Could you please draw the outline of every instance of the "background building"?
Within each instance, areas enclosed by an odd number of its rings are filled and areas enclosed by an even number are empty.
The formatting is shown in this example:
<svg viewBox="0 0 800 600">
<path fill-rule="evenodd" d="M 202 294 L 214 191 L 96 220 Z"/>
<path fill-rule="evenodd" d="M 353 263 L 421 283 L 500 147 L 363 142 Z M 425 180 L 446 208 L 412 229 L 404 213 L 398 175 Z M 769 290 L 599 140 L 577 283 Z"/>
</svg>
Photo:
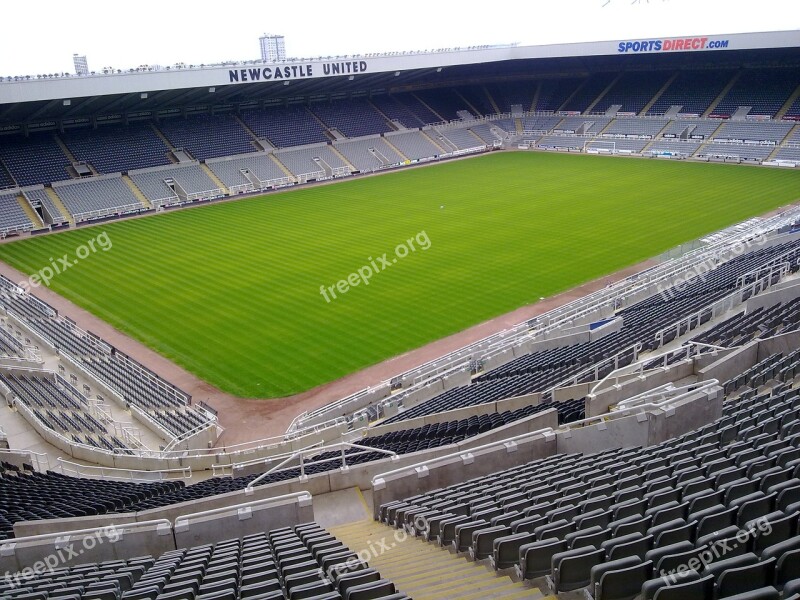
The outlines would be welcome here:
<svg viewBox="0 0 800 600">
<path fill-rule="evenodd" d="M 261 53 L 261 57 L 264 62 L 279 62 L 284 61 L 286 57 L 285 48 L 284 36 L 280 35 L 273 35 L 265 34 L 259 38 Z"/>
<path fill-rule="evenodd" d="M 89 72 L 87 59 L 86 55 L 73 54 L 73 61 L 76 75 L 87 75 Z"/>
</svg>

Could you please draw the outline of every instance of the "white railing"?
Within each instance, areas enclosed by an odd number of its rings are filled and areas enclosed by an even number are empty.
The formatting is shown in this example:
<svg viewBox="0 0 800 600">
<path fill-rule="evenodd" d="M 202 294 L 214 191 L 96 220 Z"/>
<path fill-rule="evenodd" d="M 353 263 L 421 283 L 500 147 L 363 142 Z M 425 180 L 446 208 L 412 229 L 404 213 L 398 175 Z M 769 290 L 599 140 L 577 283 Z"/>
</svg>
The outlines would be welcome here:
<svg viewBox="0 0 800 600">
<path fill-rule="evenodd" d="M 542 394 L 546 397 L 551 397 L 555 390 L 572 385 L 576 385 L 581 383 L 581 379 L 590 374 L 593 375 L 593 382 L 599 378 L 600 370 L 613 363 L 614 367 L 611 372 L 620 368 L 620 359 L 629 354 L 632 356 L 632 361 L 635 362 L 638 358 L 638 354 L 642 347 L 641 343 L 637 342 L 613 355 L 594 364 L 565 379 L 553 386 L 545 390 Z"/>
<path fill-rule="evenodd" d="M 256 507 L 283 503 L 288 500 L 292 500 L 302 506 L 308 506 L 313 502 L 313 498 L 309 491 L 301 491 L 249 502 L 183 515 L 177 516 L 174 523 L 175 532 L 179 533 L 186 530 L 190 525 L 192 520 L 201 519 L 212 516 L 232 512 L 239 515 L 249 514 Z"/>
<path fill-rule="evenodd" d="M 300 476 L 300 480 L 306 479 L 305 468 L 309 466 L 329 463 L 336 459 L 330 458 L 321 459 L 309 462 L 305 462 L 305 456 L 311 452 L 318 454 L 328 452 L 332 452 L 339 449 L 342 463 L 341 469 L 344 471 L 350 468 L 346 461 L 347 457 L 346 450 L 351 449 L 362 450 L 358 452 L 348 455 L 352 457 L 367 453 L 376 452 L 390 457 L 394 460 L 399 457 L 395 452 L 382 449 L 345 442 L 340 442 L 329 446 L 307 449 L 295 452 L 275 466 L 260 475 L 248 484 L 244 492 L 251 493 L 253 487 L 274 472 L 292 467 L 288 466 L 294 459 L 299 459 Z"/>
<path fill-rule="evenodd" d="M 297 182 L 301 184 L 307 182 L 312 179 L 319 179 L 325 177 L 325 172 L 321 170 L 320 171 L 305 173 L 297 175 Z"/>
<path fill-rule="evenodd" d="M 72 213 L 75 222 L 85 221 L 111 215 L 130 213 L 145 210 L 145 206 L 139 202 L 135 204 L 129 204 L 90 211 L 86 211 L 77 213 Z"/>
<path fill-rule="evenodd" d="M 191 479 L 192 475 L 191 467 L 178 468 L 153 471 L 82 465 L 57 457 L 57 466 L 60 473 L 86 478 L 95 478 L 104 480 L 146 482 Z"/>
</svg>

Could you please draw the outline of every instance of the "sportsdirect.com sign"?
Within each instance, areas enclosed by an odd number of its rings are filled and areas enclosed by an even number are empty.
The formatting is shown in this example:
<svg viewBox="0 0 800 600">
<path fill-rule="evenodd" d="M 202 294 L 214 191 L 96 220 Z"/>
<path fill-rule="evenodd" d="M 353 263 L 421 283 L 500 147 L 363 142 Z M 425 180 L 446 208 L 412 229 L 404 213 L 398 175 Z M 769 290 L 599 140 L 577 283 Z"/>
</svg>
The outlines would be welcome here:
<svg viewBox="0 0 800 600">
<path fill-rule="evenodd" d="M 652 40 L 640 40 L 619 42 L 617 49 L 618 53 L 642 53 L 680 51 L 692 51 L 725 49 L 729 47 L 729 40 L 711 39 L 707 37 L 690 37 L 688 38 L 676 38 Z"/>
</svg>

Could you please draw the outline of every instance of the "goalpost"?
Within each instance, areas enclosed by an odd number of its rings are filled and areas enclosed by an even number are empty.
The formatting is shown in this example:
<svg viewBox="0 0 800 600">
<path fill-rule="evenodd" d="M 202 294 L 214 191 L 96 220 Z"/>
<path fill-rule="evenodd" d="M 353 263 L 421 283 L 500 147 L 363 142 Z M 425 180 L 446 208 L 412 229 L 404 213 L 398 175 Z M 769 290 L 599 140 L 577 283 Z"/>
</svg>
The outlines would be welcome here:
<svg viewBox="0 0 800 600">
<path fill-rule="evenodd" d="M 589 140 L 584 143 L 583 152 L 589 154 L 616 154 L 616 142 L 611 140 Z"/>
</svg>

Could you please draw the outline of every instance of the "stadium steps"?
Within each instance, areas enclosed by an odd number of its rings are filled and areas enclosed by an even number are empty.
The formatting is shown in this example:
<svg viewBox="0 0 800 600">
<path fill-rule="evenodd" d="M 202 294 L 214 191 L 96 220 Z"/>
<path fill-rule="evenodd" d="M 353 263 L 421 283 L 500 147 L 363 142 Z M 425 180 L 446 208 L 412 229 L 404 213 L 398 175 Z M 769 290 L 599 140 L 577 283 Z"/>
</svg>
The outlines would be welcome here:
<svg viewBox="0 0 800 600">
<path fill-rule="evenodd" d="M 412 96 L 419 102 L 439 118 L 441 122 L 447 121 L 428 104 L 421 99 L 417 94 L 412 92 Z"/>
<path fill-rule="evenodd" d="M 152 203 L 146 197 L 139 189 L 133 181 L 128 175 L 123 175 L 122 178 L 123 182 L 129 187 L 134 195 L 143 205 L 149 209 L 153 207 Z"/>
<path fill-rule="evenodd" d="M 453 88 L 454 91 L 459 98 L 464 102 L 467 107 L 473 114 L 479 116 L 483 113 L 480 111 L 465 97 L 462 94 L 457 88 Z"/>
<path fill-rule="evenodd" d="M 150 123 L 151 127 L 155 133 L 162 141 L 170 152 L 168 153 L 168 157 L 171 162 L 175 163 L 176 161 L 172 153 L 174 149 L 171 143 L 168 139 L 158 128 L 154 123 Z"/>
<path fill-rule="evenodd" d="M 306 112 L 324 129 L 324 133 L 330 141 L 336 141 L 339 139 L 330 131 L 331 127 L 326 123 L 309 107 L 305 107 Z M 344 134 L 340 134 L 345 138 Z"/>
<path fill-rule="evenodd" d="M 658 140 L 662 139 L 662 133 L 673 123 L 669 120 L 664 126 L 641 151 L 641 154 L 645 154 Z"/>
<path fill-rule="evenodd" d="M 79 162 L 66 145 L 58 136 L 54 134 L 53 137 L 57 144 L 68 159 L 70 163 L 74 163 Z"/>
<path fill-rule="evenodd" d="M 603 134 L 604 133 L 616 122 L 616 119 L 611 119 L 606 125 L 606 126 L 601 129 L 594 137 L 596 138 Z"/>
<path fill-rule="evenodd" d="M 701 154 L 705 150 L 707 146 L 713 143 L 713 139 L 726 122 L 728 121 L 724 120 L 720 120 L 720 122 L 716 129 L 709 135 L 706 138 L 703 142 L 697 149 L 692 156 L 697 156 Z"/>
<path fill-rule="evenodd" d="M 334 146 L 336 145 L 330 145 L 329 147 L 335 155 L 343 161 L 346 166 L 350 167 L 352 171 L 357 171 L 356 167 Z"/>
<path fill-rule="evenodd" d="M 539 101 L 542 84 L 542 81 L 537 82 L 537 83 L 533 98 L 530 107 L 530 111 L 533 112 L 535 111 Z"/>
<path fill-rule="evenodd" d="M 539 589 L 522 582 L 515 582 L 508 576 L 496 574 L 482 563 L 476 563 L 410 535 L 404 536 L 402 530 L 396 530 L 371 520 L 366 520 L 342 526 L 328 528 L 331 534 L 357 553 L 362 552 L 369 565 L 379 571 L 382 576 L 394 582 L 399 591 L 417 600 L 445 600 L 455 598 L 465 600 L 545 598 Z"/>
<path fill-rule="evenodd" d="M 393 143 L 392 145 L 390 138 L 384 136 L 383 139 L 387 145 L 391 148 L 405 161 L 409 161 L 408 157 L 401 152 Z"/>
<path fill-rule="evenodd" d="M 367 103 L 385 120 L 387 125 L 393 130 L 399 130 L 398 126 L 393 122 L 391 118 L 387 115 L 376 105 L 369 99 L 367 99 Z"/>
<path fill-rule="evenodd" d="M 800 123 L 797 123 L 792 127 L 782 141 L 778 143 L 770 154 L 765 160 L 773 160 L 777 155 L 780 151 L 783 143 L 787 140 L 791 139 L 800 129 Z"/>
<path fill-rule="evenodd" d="M 295 176 L 279 159 L 279 158 L 272 153 L 270 153 L 269 156 L 281 170 L 285 175 L 285 176 L 290 178 L 294 181 L 296 180 Z"/>
<path fill-rule="evenodd" d="M 239 125 L 241 127 L 255 140 L 259 139 L 258 137 L 246 124 L 238 115 L 234 115 L 234 119 Z"/>
<path fill-rule="evenodd" d="M 742 70 L 737 71 L 728 83 L 723 89 L 720 93 L 712 102 L 706 110 L 702 115 L 703 118 L 707 118 L 715 110 L 718 105 L 736 83 L 742 74 Z"/>
<path fill-rule="evenodd" d="M 583 114 L 589 114 L 594 108 L 602 99 L 617 83 L 622 77 L 624 73 L 620 72 L 612 81 L 601 93 L 583 112 Z"/>
<path fill-rule="evenodd" d="M 486 96 L 495 114 L 500 114 L 501 112 L 497 104 L 494 99 L 491 95 L 487 87 L 485 85 L 480 88 Z"/>
<path fill-rule="evenodd" d="M 638 114 L 638 116 L 646 116 L 647 113 L 680 74 L 679 71 L 676 71 L 655 94 L 650 100 Z"/>
<path fill-rule="evenodd" d="M 523 135 L 524 129 L 521 118 L 515 118 L 514 120 L 516 133 L 519 135 Z"/>
<path fill-rule="evenodd" d="M 587 74 L 586 78 L 573 90 L 573 91 L 562 103 L 555 112 L 557 113 L 562 110 L 564 110 L 564 107 L 568 105 L 576 95 L 580 93 L 584 87 L 588 84 L 590 79 Z"/>
<path fill-rule="evenodd" d="M 228 188 L 205 163 L 200 163 L 200 167 L 204 172 L 214 183 L 217 187 L 224 190 L 228 193 Z"/>
<path fill-rule="evenodd" d="M 40 229 L 44 228 L 44 224 L 42 220 L 23 195 L 18 195 L 17 199 L 23 210 L 33 224 L 35 229 Z"/>
<path fill-rule="evenodd" d="M 425 131 L 420 130 L 420 134 L 427 138 L 434 146 L 440 150 L 443 154 L 449 152 L 443 148 L 438 142 L 437 140 L 436 140 Z"/>
<path fill-rule="evenodd" d="M 52 201 L 55 206 L 60 212 L 68 221 L 72 225 L 76 224 L 74 218 L 70 212 L 56 193 L 51 187 L 45 187 L 45 192 Z"/>
<path fill-rule="evenodd" d="M 789 97 L 776 114 L 775 119 L 782 119 L 794 103 L 797 98 L 800 97 L 800 84 Z"/>
</svg>

